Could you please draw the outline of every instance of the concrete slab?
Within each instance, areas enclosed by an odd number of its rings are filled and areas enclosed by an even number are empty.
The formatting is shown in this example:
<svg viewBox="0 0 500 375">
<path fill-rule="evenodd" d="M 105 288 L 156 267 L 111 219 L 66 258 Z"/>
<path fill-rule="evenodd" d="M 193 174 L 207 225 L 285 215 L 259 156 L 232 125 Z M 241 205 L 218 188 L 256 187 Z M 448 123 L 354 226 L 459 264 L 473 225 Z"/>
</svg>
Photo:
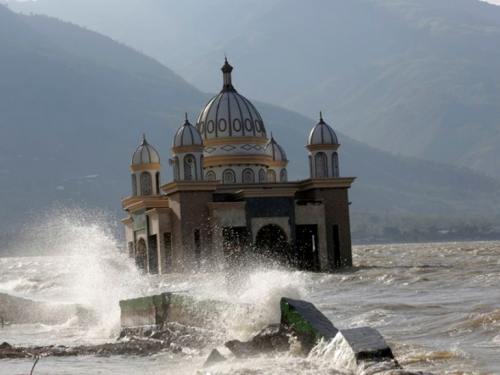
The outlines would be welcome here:
<svg viewBox="0 0 500 375">
<path fill-rule="evenodd" d="M 351 329 L 341 330 L 340 333 L 348 344 L 354 353 L 356 361 L 374 360 L 379 361 L 391 360 L 394 359 L 392 351 L 382 336 L 377 330 L 370 327 L 360 327 Z"/>
<path fill-rule="evenodd" d="M 289 298 L 283 297 L 280 302 L 281 312 L 281 325 L 288 326 L 295 332 L 305 334 L 313 334 L 317 341 L 323 338 L 328 340 L 334 338 L 339 331 L 326 316 L 319 311 L 312 303 L 300 300 L 296 300 Z"/>
</svg>

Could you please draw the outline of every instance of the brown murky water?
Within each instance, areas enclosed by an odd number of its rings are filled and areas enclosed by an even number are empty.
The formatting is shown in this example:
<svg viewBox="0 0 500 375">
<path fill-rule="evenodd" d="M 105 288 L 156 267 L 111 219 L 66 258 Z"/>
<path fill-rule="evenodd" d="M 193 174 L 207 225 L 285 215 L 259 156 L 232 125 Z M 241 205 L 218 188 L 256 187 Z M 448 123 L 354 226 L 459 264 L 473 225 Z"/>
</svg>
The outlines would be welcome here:
<svg viewBox="0 0 500 375">
<path fill-rule="evenodd" d="M 177 275 L 144 278 L 120 255 L 116 255 L 114 241 L 101 239 L 94 249 L 85 248 L 85 256 L 78 250 L 62 262 L 60 257 L 0 258 L 0 292 L 36 300 L 51 301 L 54 305 L 82 303 L 94 310 L 102 318 L 93 328 L 81 327 L 76 317 L 69 316 L 63 324 L 46 324 L 42 323 L 11 325 L 0 331 L 0 342 L 6 341 L 12 344 L 36 344 L 75 345 L 80 343 L 109 341 L 116 336 L 119 322 L 117 300 L 160 290 L 188 290 L 201 296 L 249 302 L 256 307 L 250 323 L 248 316 L 231 316 L 219 317 L 229 337 L 244 339 L 255 329 L 279 319 L 278 300 L 283 295 L 312 301 L 339 328 L 371 326 L 379 330 L 392 347 L 396 357 L 406 369 L 430 371 L 439 374 L 500 374 L 500 242 L 378 245 L 355 247 L 355 267 L 332 274 L 316 274 L 270 270 L 258 270 L 251 274 L 244 289 L 237 296 L 226 294 L 222 274 Z M 37 366 L 36 374 L 117 374 L 336 374 L 345 372 L 325 356 L 299 357 L 292 353 L 241 360 L 234 359 L 206 370 L 201 369 L 210 348 L 201 352 L 194 351 L 181 356 L 168 353 L 145 358 L 43 358 Z M 31 368 L 32 361 L 2 360 L 0 364 L 0 374 L 27 374 Z M 96 238 L 105 236 L 94 227 Z"/>
</svg>

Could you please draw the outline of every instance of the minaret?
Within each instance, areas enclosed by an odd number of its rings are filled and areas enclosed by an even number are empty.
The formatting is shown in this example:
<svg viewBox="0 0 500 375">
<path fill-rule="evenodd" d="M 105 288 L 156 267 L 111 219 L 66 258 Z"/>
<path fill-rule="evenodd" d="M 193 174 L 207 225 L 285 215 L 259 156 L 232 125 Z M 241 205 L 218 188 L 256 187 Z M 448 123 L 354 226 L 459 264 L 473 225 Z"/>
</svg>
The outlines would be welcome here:
<svg viewBox="0 0 500 375">
<path fill-rule="evenodd" d="M 338 155 L 337 151 L 340 145 L 336 135 L 332 128 L 324 122 L 321 111 L 319 121 L 315 127 L 311 130 L 306 148 L 308 149 L 309 153 L 310 175 L 311 178 L 332 178 L 339 177 L 339 168 Z"/>
<path fill-rule="evenodd" d="M 274 139 L 271 132 L 271 137 L 265 147 L 266 154 L 272 157 L 272 161 L 270 162 L 267 171 L 267 182 L 287 182 L 287 172 L 286 167 L 288 163 L 288 160 L 284 150 Z"/>
<path fill-rule="evenodd" d="M 146 140 L 144 133 L 143 136 L 143 140 L 132 156 L 132 161 L 130 166 L 132 183 L 132 196 L 151 196 L 160 194 L 160 172 L 161 166 L 159 154 Z"/>
<path fill-rule="evenodd" d="M 203 167 L 203 154 L 204 146 L 200 135 L 198 131 L 194 126 L 190 124 L 186 112 L 184 124 L 179 128 L 174 137 L 173 145 L 171 149 L 173 156 L 170 162 L 174 169 L 174 181 L 189 181 L 204 180 Z"/>
</svg>

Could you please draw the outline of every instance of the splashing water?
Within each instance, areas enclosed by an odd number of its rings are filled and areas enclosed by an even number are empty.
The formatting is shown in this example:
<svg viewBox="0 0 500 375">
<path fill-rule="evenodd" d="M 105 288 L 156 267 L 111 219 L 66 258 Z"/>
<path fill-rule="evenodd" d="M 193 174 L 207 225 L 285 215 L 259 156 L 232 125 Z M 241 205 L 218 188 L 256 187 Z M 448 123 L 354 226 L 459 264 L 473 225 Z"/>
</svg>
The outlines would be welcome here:
<svg viewBox="0 0 500 375">
<path fill-rule="evenodd" d="M 213 326 L 221 327 L 224 331 L 227 339 L 248 340 L 252 334 L 270 324 L 280 322 L 280 297 L 286 297 L 298 299 L 304 298 L 307 294 L 306 285 L 309 279 L 308 275 L 302 272 L 260 267 L 252 267 L 251 271 L 243 270 L 237 274 L 235 278 L 228 278 L 224 272 L 175 275 L 162 275 L 159 287 L 161 291 L 187 291 L 192 295 L 204 299 L 209 299 L 227 302 L 231 308 L 212 318 L 211 322 Z"/>
<path fill-rule="evenodd" d="M 120 251 L 122 241 L 116 234 L 118 228 L 106 212 L 78 207 L 65 207 L 57 206 L 36 219 L 36 225 L 27 225 L 26 235 L 17 246 L 22 254 L 37 255 L 32 258 L 19 258 L 11 267 L 8 275 L 0 279 L 0 291 L 21 297 L 54 305 L 48 314 L 60 314 L 61 326 L 91 326 L 87 339 L 116 337 L 120 324 L 119 300 L 155 294 L 167 291 L 186 291 L 201 298 L 221 300 L 230 303 L 234 308 L 214 318 L 230 339 L 246 340 L 256 331 L 271 323 L 280 322 L 280 297 L 303 298 L 307 292 L 305 287 L 308 277 L 304 273 L 254 266 L 251 271 L 240 272 L 237 282 L 238 290 L 228 288 L 227 276 L 222 272 L 211 272 L 194 274 L 144 275 L 139 272 L 133 261 Z M 61 307 L 69 305 L 76 306 L 77 319 Z"/>
<path fill-rule="evenodd" d="M 68 316 L 61 307 L 69 304 L 75 306 L 80 325 L 93 324 L 89 335 L 108 337 L 119 330 L 119 300 L 146 294 L 152 290 L 150 279 L 140 274 L 131 260 L 119 251 L 118 241 L 113 231 L 115 228 L 106 212 L 75 207 L 55 207 L 36 220 L 37 225 L 27 225 L 26 237 L 20 240 L 19 250 L 21 254 L 38 255 L 33 258 L 14 258 L 18 261 L 10 267 L 9 274 L 0 278 L 0 290 L 8 293 L 54 306 L 53 314 L 57 314 L 57 310 L 61 311 L 61 318 Z M 71 317 L 71 324 L 75 325 L 74 317 Z"/>
<path fill-rule="evenodd" d="M 272 323 L 279 323 L 281 314 L 280 307 L 280 301 L 281 297 L 287 297 L 297 299 L 301 299 L 306 295 L 306 291 L 303 273 L 278 270 L 261 269 L 255 271 L 249 275 L 246 283 L 244 283 L 240 291 L 234 296 L 235 302 L 246 305 L 247 309 L 241 308 L 232 314 L 226 321 L 226 328 L 228 332 L 228 337 L 244 341 L 248 340 L 254 332 Z"/>
</svg>

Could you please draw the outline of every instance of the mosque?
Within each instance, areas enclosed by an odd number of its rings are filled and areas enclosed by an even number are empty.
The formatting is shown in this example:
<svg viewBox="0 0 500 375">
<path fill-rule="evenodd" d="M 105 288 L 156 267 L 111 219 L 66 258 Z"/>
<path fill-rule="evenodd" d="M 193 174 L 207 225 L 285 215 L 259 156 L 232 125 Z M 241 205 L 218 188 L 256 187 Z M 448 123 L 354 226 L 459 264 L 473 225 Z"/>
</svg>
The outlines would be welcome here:
<svg viewBox="0 0 500 375">
<path fill-rule="evenodd" d="M 325 123 L 321 115 L 318 123 L 312 127 L 306 146 L 309 154 L 309 178 L 289 183 L 287 171 L 288 160 L 284 150 L 272 136 L 268 137 L 264 122 L 254 105 L 234 88 L 231 77 L 233 69 L 226 59 L 222 68 L 223 78 L 222 90 L 204 106 L 194 127 L 187 118 L 174 136 L 169 163 L 173 170 L 173 180 L 164 184 L 160 183 L 160 158 L 158 152 L 144 138 L 132 157 L 130 168 L 131 174 L 132 195 L 122 200 L 123 209 L 129 214 L 123 220 L 129 257 L 134 258 L 138 267 L 151 274 L 194 271 L 200 269 L 216 269 L 231 266 L 228 260 L 236 252 L 239 259 L 256 259 L 288 265 L 303 270 L 327 272 L 335 268 L 352 265 L 348 191 L 355 178 L 339 176 L 338 139 L 331 127 Z"/>
</svg>

